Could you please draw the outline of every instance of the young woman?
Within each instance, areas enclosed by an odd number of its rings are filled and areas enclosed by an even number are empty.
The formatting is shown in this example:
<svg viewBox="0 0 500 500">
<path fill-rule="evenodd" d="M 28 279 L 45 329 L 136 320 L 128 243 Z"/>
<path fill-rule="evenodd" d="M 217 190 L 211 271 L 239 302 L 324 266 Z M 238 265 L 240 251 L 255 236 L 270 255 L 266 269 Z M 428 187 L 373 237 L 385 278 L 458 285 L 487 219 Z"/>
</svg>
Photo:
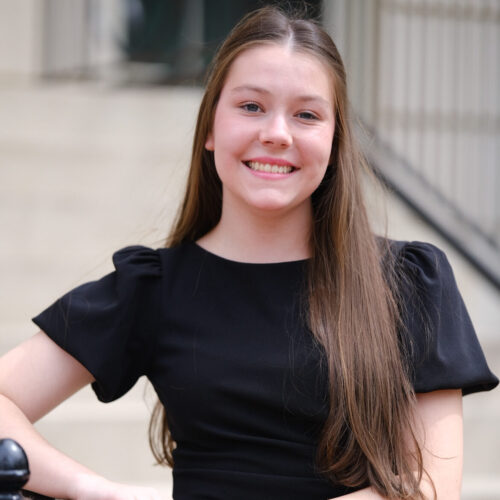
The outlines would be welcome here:
<svg viewBox="0 0 500 500">
<path fill-rule="evenodd" d="M 174 496 L 177 500 L 212 499 L 344 499 L 424 498 L 459 499 L 462 460 L 461 394 L 494 388 L 498 381 L 488 368 L 443 252 L 428 244 L 395 242 L 375 237 L 368 224 L 359 182 L 362 160 L 356 149 L 349 122 L 345 72 L 339 55 L 329 36 L 314 22 L 291 18 L 270 6 L 248 16 L 231 32 L 214 61 L 199 113 L 186 196 L 165 248 L 130 247 L 114 254 L 115 272 L 71 291 L 34 319 L 42 331 L 3 357 L 0 363 L 0 433 L 17 439 L 26 449 L 31 463 L 30 489 L 61 498 L 90 499 L 158 498 L 154 491 L 116 484 L 98 476 L 49 446 L 30 424 L 89 382 L 100 400 L 108 402 L 121 396 L 145 373 L 160 397 L 151 425 L 153 448 L 160 462 L 174 464 Z"/>
</svg>

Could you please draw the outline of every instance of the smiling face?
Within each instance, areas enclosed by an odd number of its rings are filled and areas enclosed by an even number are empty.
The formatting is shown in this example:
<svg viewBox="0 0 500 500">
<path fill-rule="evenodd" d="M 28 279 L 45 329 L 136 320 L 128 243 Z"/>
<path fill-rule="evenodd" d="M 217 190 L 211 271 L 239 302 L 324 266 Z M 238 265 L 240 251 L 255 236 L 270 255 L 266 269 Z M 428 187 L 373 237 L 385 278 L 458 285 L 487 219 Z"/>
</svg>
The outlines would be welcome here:
<svg viewBox="0 0 500 500">
<path fill-rule="evenodd" d="M 280 213 L 292 210 L 310 210 L 310 196 L 321 182 L 329 162 L 334 132 L 334 101 L 332 77 L 326 67 L 317 57 L 296 51 L 285 45 L 270 44 L 257 46 L 245 51 L 237 57 L 231 66 L 217 104 L 213 126 L 204 146 L 214 152 L 215 167 L 222 183 L 223 195 L 223 211 L 231 206 L 255 211 Z"/>
</svg>

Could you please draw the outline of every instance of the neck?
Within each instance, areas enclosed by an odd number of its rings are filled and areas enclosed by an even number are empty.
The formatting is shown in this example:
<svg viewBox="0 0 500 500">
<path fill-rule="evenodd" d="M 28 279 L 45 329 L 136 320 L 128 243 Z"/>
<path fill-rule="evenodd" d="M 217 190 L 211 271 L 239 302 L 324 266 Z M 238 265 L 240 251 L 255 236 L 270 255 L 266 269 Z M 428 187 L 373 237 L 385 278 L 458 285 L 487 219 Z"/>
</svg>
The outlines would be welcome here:
<svg viewBox="0 0 500 500">
<path fill-rule="evenodd" d="M 241 262 L 258 263 L 268 263 L 300 260 L 310 258 L 310 235 L 312 220 L 312 206 L 308 203 L 282 213 L 267 211 L 258 211 L 240 210 L 236 207 L 223 206 L 221 218 L 217 226 L 210 232 L 198 240 L 199 245 L 209 251 L 222 257 Z"/>
</svg>

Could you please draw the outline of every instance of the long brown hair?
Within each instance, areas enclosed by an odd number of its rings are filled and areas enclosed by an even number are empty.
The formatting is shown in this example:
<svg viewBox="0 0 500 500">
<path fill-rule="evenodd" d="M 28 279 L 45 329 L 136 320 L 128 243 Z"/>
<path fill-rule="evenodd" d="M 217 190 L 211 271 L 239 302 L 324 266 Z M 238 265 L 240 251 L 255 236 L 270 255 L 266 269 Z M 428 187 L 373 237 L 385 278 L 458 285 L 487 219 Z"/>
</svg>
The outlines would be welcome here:
<svg viewBox="0 0 500 500">
<path fill-rule="evenodd" d="M 221 216 L 222 202 L 222 187 L 215 168 L 213 153 L 205 149 L 206 138 L 211 130 L 219 96 L 232 63 L 239 54 L 253 46 L 271 43 L 290 44 L 294 50 L 306 52 L 318 58 L 331 70 L 335 100 L 335 129 L 330 163 L 326 175 L 312 197 L 313 225 L 311 236 L 312 257 L 309 261 L 306 312 L 310 330 L 325 352 L 328 365 L 330 408 L 318 446 L 318 465 L 326 476 L 347 486 L 362 487 L 370 485 L 387 498 L 423 499 L 419 484 L 423 474 L 422 453 L 412 429 L 415 399 L 407 370 L 405 353 L 398 339 L 398 331 L 401 325 L 391 254 L 388 245 L 372 234 L 362 197 L 360 179 L 364 162 L 353 141 L 349 116 L 345 69 L 340 56 L 332 40 L 316 22 L 291 16 L 274 7 L 265 7 L 248 15 L 237 24 L 219 50 L 212 64 L 198 116 L 193 145 L 191 165 L 185 197 L 166 244 L 172 246 L 199 239 L 217 225 Z M 170 436 L 164 409 L 158 401 L 150 423 L 150 442 L 157 461 L 173 465 L 172 450 L 175 445 Z"/>
</svg>

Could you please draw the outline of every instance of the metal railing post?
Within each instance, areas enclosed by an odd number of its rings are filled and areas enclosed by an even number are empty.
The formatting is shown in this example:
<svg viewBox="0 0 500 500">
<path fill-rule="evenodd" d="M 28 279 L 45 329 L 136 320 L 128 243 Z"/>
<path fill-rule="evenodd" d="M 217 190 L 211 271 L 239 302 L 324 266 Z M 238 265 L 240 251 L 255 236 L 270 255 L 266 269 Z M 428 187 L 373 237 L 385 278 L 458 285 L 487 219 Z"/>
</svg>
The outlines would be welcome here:
<svg viewBox="0 0 500 500">
<path fill-rule="evenodd" d="M 28 482 L 30 476 L 29 463 L 25 452 L 21 446 L 15 441 L 11 439 L 0 439 L 0 500 L 22 500 L 26 499 L 35 500 L 54 500 L 53 498 L 22 489 L 24 485 Z"/>
<path fill-rule="evenodd" d="M 21 490 L 23 486 L 27 483 L 30 474 L 27 457 L 22 447 L 15 441 L 11 439 L 2 439 L 0 442 L 0 500 L 22 500 L 23 496 Z"/>
</svg>

